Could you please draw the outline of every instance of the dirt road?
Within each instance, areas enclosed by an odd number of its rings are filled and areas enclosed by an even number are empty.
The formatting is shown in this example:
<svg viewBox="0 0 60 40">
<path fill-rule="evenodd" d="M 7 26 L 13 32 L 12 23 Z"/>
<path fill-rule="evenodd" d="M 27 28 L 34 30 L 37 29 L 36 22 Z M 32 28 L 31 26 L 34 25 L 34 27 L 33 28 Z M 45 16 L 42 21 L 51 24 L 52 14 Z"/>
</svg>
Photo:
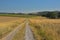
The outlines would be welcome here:
<svg viewBox="0 0 60 40">
<path fill-rule="evenodd" d="M 25 36 L 25 40 L 35 40 L 33 34 L 29 25 L 28 20 L 26 23 L 26 27 Z"/>
<path fill-rule="evenodd" d="M 20 25 L 11 32 L 5 37 L 1 39 L 0 40 L 12 40 L 12 39 L 17 32 L 21 29 L 21 26 L 23 23 Z"/>
<path fill-rule="evenodd" d="M 25 40 L 35 40 L 31 29 L 29 25 L 29 23 L 27 19 L 26 22 L 23 22 L 27 24 L 26 25 L 25 36 L 24 35 Z M 14 36 L 21 28 L 21 25 L 23 24 L 20 25 L 11 32 L 5 37 L 1 39 L 0 40 L 12 40 Z"/>
</svg>

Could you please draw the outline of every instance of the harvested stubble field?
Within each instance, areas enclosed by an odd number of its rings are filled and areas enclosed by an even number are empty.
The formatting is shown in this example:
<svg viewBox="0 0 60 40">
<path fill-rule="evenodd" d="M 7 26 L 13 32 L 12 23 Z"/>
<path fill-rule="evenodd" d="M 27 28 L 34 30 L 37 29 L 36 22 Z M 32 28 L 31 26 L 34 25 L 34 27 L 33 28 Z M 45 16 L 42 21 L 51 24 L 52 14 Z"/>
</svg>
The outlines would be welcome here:
<svg viewBox="0 0 60 40">
<path fill-rule="evenodd" d="M 16 27 L 22 23 L 24 22 L 25 18 L 15 17 L 10 17 L 0 16 L 0 39 L 4 37 Z"/>
<path fill-rule="evenodd" d="M 35 18 L 30 18 L 29 21 L 30 19 L 30 24 L 33 32 L 35 36 L 35 39 L 38 40 L 60 40 L 60 19 L 49 19 L 42 17 L 37 17 Z"/>
</svg>

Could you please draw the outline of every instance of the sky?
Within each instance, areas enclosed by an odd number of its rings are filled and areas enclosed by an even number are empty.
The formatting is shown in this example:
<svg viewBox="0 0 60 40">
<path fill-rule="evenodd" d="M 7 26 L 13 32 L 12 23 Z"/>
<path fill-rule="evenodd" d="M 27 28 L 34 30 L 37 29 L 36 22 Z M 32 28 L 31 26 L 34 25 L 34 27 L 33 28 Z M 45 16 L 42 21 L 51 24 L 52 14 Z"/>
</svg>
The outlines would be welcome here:
<svg viewBox="0 0 60 40">
<path fill-rule="evenodd" d="M 56 11 L 56 10 L 60 11 L 60 0 L 0 0 L 0 12 L 23 12 L 27 13 L 32 12 L 45 11 Z"/>
</svg>

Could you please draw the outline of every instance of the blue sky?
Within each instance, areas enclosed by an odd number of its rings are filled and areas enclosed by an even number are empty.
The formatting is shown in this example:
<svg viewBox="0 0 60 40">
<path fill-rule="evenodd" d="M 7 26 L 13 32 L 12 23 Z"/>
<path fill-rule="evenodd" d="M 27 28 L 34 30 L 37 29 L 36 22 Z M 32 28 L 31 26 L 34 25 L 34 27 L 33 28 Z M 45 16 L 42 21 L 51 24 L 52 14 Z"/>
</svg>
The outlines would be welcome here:
<svg viewBox="0 0 60 40">
<path fill-rule="evenodd" d="M 44 11 L 48 11 L 46 10 L 50 11 L 48 10 L 52 11 L 50 10 L 56 10 L 54 11 L 59 10 L 60 12 L 60 0 L 0 0 L 0 12 L 31 12 Z"/>
</svg>

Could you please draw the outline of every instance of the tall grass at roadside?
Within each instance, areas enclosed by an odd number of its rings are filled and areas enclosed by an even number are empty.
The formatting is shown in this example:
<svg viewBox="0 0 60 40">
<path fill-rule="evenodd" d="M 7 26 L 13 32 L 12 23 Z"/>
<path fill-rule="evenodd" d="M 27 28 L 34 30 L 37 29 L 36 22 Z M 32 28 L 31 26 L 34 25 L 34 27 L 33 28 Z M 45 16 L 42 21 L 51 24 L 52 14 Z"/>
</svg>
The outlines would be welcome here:
<svg viewBox="0 0 60 40">
<path fill-rule="evenodd" d="M 33 18 L 35 19 L 30 19 L 30 24 L 32 29 L 35 36 L 36 40 L 60 40 L 60 23 L 59 19 L 53 20 L 55 19 L 37 19 Z"/>
</svg>

